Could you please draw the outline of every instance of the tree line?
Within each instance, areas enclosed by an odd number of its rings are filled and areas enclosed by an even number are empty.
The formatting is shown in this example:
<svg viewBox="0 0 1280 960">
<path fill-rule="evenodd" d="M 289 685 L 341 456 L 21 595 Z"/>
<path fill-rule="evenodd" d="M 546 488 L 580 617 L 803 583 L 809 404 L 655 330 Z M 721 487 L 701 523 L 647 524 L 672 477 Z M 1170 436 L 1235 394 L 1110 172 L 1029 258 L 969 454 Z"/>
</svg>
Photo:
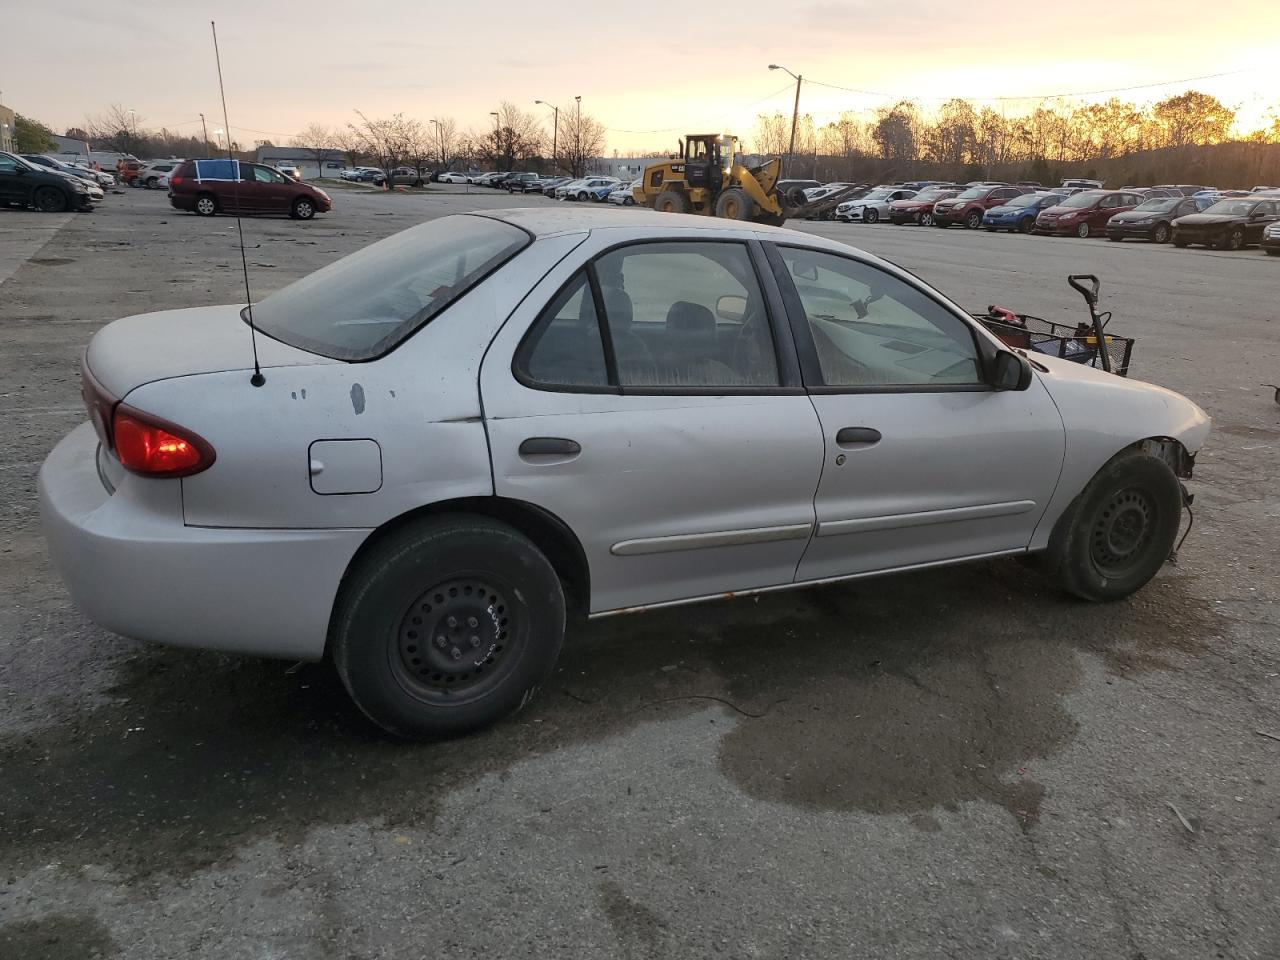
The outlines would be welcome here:
<svg viewBox="0 0 1280 960">
<path fill-rule="evenodd" d="M 1114 98 L 1099 104 L 1043 104 L 1028 112 L 1012 115 L 962 99 L 950 99 L 929 115 L 914 101 L 904 100 L 882 107 L 868 117 L 849 112 L 822 126 L 807 115 L 798 119 L 794 162 L 787 175 L 825 180 L 908 179 L 1029 179 L 1048 184 L 1062 176 L 1086 176 L 1119 183 L 1187 182 L 1225 187 L 1280 183 L 1280 119 L 1243 137 L 1234 134 L 1236 111 L 1211 95 L 1193 90 L 1142 107 Z M 791 132 L 791 117 L 779 113 L 759 116 L 751 148 L 762 155 L 787 155 Z"/>
</svg>

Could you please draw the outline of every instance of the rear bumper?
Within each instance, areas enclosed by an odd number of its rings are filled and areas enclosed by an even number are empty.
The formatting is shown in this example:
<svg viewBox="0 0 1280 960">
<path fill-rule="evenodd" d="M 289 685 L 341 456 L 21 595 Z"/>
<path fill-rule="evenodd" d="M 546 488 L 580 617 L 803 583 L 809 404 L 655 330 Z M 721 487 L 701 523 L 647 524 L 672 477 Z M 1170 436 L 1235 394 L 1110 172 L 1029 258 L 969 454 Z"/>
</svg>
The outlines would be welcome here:
<svg viewBox="0 0 1280 960">
<path fill-rule="evenodd" d="M 180 481 L 128 479 L 111 495 L 98 475 L 96 460 L 98 438 L 87 422 L 73 430 L 52 451 L 38 474 L 38 498 L 50 556 L 78 606 L 97 624 L 117 634 L 145 641 L 283 658 L 317 659 L 323 655 L 330 614 L 342 576 L 368 530 L 280 530 L 189 527 L 183 524 Z"/>
</svg>

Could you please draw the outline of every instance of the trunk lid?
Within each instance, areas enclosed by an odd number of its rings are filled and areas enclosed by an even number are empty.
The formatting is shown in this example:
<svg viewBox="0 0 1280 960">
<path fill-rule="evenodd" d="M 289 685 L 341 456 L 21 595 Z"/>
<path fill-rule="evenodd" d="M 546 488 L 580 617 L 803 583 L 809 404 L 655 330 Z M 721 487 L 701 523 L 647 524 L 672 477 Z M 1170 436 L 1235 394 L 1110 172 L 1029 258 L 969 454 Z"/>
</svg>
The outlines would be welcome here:
<svg viewBox="0 0 1280 960">
<path fill-rule="evenodd" d="M 241 305 L 220 305 L 157 312 L 122 318 L 101 329 L 91 340 L 85 356 L 86 367 L 103 390 L 118 401 L 140 385 L 159 380 L 233 370 L 253 370 L 253 346 L 248 325 L 240 318 Z M 256 339 L 261 368 L 304 365 L 343 363 L 271 339 L 259 332 Z"/>
</svg>

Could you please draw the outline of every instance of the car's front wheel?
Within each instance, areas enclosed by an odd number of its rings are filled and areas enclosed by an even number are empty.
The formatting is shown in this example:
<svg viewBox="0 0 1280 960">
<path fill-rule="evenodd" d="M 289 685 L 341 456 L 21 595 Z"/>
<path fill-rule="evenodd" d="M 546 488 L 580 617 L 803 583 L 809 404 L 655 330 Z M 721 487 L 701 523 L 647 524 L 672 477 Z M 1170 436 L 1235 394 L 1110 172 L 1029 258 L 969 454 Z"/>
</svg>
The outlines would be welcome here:
<svg viewBox="0 0 1280 960">
<path fill-rule="evenodd" d="M 550 673 L 559 654 L 565 627 L 565 595 L 554 567 L 531 541 L 510 527 L 484 517 L 457 515 L 412 523 L 385 536 L 359 558 L 347 576 L 331 624 L 330 645 L 335 666 L 352 699 L 369 718 L 390 733 L 407 738 L 439 738 L 463 734 L 485 727 L 522 708 Z"/>
<path fill-rule="evenodd" d="M 1096 475 L 1062 515 L 1051 537 L 1045 565 L 1065 590 L 1090 601 L 1106 601 L 1124 598 L 1146 584 L 1169 558 L 1181 521 L 1182 498 L 1180 484 L 1167 462 L 1135 448 L 1114 457 Z"/>
<path fill-rule="evenodd" d="M 1086 220 L 1077 226 L 1075 233 L 1078 238 L 1085 239 L 1089 238 L 1091 234 L 1091 226 Z"/>
<path fill-rule="evenodd" d="M 1153 241 L 1158 244 L 1163 244 L 1168 242 L 1170 237 L 1170 228 L 1168 224 L 1160 223 L 1155 228 L 1152 235 Z"/>
<path fill-rule="evenodd" d="M 874 224 L 878 222 L 879 218 L 878 210 L 872 207 L 868 207 L 863 210 L 862 218 L 865 223 Z"/>
<path fill-rule="evenodd" d="M 965 225 L 967 229 L 974 230 L 978 229 L 982 225 L 983 214 L 979 211 L 975 210 L 970 212 L 965 219 Z"/>
<path fill-rule="evenodd" d="M 1236 227 L 1222 237 L 1219 243 L 1220 249 L 1229 250 L 1241 250 L 1245 245 L 1245 234 L 1242 228 Z"/>
<path fill-rule="evenodd" d="M 66 194 L 61 190 L 55 187 L 41 187 L 35 191 L 33 198 L 33 205 L 39 212 L 56 213 L 65 211 L 68 207 L 68 200 Z"/>
<path fill-rule="evenodd" d="M 291 216 L 295 219 L 308 220 L 313 218 L 315 214 L 315 207 L 313 202 L 304 196 L 295 200 L 291 209 Z"/>
</svg>

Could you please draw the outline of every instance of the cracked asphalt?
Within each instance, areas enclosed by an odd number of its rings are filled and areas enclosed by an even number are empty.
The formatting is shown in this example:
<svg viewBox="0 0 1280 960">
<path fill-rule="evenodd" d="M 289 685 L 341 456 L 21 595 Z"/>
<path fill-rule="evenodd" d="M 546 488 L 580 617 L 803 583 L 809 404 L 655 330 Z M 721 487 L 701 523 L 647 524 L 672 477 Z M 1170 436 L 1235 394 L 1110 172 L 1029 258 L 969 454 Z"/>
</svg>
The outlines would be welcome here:
<svg viewBox="0 0 1280 960">
<path fill-rule="evenodd" d="M 175 213 L 162 194 L 128 190 L 86 216 L 0 211 L 0 905 L 0 960 L 485 957 L 522 958 L 1066 958 L 1238 960 L 1280 957 L 1280 648 L 1279 409 L 1265 383 L 1280 383 L 1280 263 L 1257 252 L 1227 253 L 906 227 L 820 224 L 803 227 L 893 258 L 976 310 L 994 302 L 1056 320 L 1083 315 L 1066 273 L 1098 272 L 1115 330 L 1138 337 L 1132 375 L 1183 391 L 1213 415 L 1216 428 L 1195 472 L 1196 524 L 1179 559 L 1130 601 L 1096 607 L 1060 595 L 1019 562 L 1002 561 L 574 625 L 554 679 L 524 713 L 484 734 L 440 745 L 406 745 L 385 740 L 351 707 L 330 669 L 142 645 L 103 633 L 77 612 L 47 561 L 33 495 L 37 467 L 57 439 L 82 420 L 76 362 L 93 331 L 120 315 L 242 298 L 234 222 Z M 413 197 L 337 192 L 335 212 L 311 222 L 245 220 L 249 262 L 258 297 L 370 241 L 434 215 L 509 204 L 507 196 L 455 188 Z"/>
</svg>

